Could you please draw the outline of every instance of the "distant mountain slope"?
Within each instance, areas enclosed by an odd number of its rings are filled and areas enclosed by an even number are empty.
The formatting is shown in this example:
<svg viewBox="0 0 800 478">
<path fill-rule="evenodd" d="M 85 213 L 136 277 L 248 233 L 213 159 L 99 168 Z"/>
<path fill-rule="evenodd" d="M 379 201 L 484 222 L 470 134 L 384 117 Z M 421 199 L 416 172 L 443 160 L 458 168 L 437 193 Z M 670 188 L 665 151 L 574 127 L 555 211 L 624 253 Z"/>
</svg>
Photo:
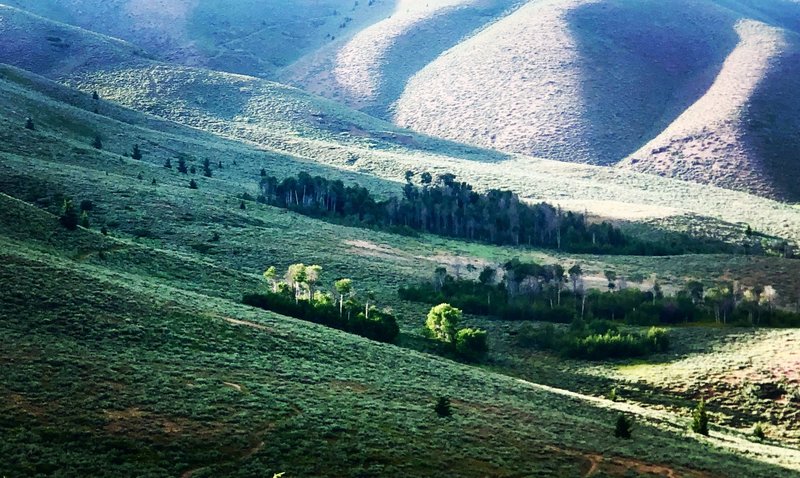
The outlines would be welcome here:
<svg viewBox="0 0 800 478">
<path fill-rule="evenodd" d="M 268 0 L 57 0 L 2 0 L 7 4 L 53 19 L 133 42 L 163 60 L 270 78 L 279 70 L 303 56 L 341 38 L 354 34 L 359 28 L 392 14 L 393 0 Z"/>
<path fill-rule="evenodd" d="M 749 190 L 776 197 L 800 198 L 800 184 L 796 172 L 800 162 L 800 101 L 797 94 L 800 89 L 800 44 L 795 34 L 754 21 L 742 21 L 735 27 L 741 39 L 733 53 L 728 56 L 719 75 L 703 97 L 690 107 L 661 133 L 621 164 L 642 171 L 700 182 L 716 184 L 734 189 Z"/>
<path fill-rule="evenodd" d="M 798 33 L 800 29 L 800 3 L 795 0 L 528 0 L 375 0 L 356 2 L 345 0 L 255 1 L 180 0 L 159 3 L 136 0 L 4 0 L 9 3 L 52 18 L 128 40 L 163 61 L 277 79 L 419 132 L 484 148 L 570 162 L 611 165 L 793 201 L 800 201 L 800 124 L 796 101 Z M 31 63 L 42 48 L 64 48 L 37 38 Z M 113 64 L 126 56 L 118 52 L 94 60 Z M 70 63 L 58 61 L 53 68 L 68 71 Z"/>
<path fill-rule="evenodd" d="M 646 221 L 658 227 L 685 232 L 687 222 L 695 224 L 701 216 L 725 222 L 731 230 L 744 231 L 743 221 L 755 229 L 795 241 L 800 240 L 800 209 L 744 194 L 635 172 L 629 169 L 581 165 L 505 154 L 421 135 L 294 88 L 251 77 L 167 64 L 138 57 L 119 64 L 87 66 L 72 64 L 73 73 L 49 75 L 88 93 L 99 91 L 101 102 L 82 106 L 89 112 L 99 106 L 100 117 L 116 108 L 110 100 L 188 126 L 251 143 L 267 151 L 277 164 L 290 158 L 305 162 L 307 170 L 316 170 L 315 164 L 331 166 L 328 176 L 343 170 L 362 173 L 363 182 L 372 176 L 392 181 L 395 194 L 406 171 L 452 172 L 481 189 L 498 188 L 514 190 L 527 200 L 545 200 L 572 209 L 624 220 Z M 29 15 L 29 27 L 15 32 L 18 43 L 34 43 L 59 24 Z M 9 43 L 0 41 L 0 60 L 25 65 L 26 59 L 8 53 Z M 91 48 L 102 50 L 108 39 L 79 29 L 68 30 L 97 43 Z M 23 122 L 26 115 L 37 116 L 36 109 L 16 108 L 16 122 Z M 194 157 L 203 158 L 203 146 L 175 146 L 172 150 L 188 149 Z M 80 141 L 89 145 L 97 129 L 82 128 Z M 63 52 L 47 49 L 53 63 L 61 61 Z M 132 144 L 114 145 L 113 134 L 108 141 L 121 153 Z M 369 181 L 380 191 L 387 191 L 384 181 Z M 169 146 L 169 140 L 162 141 L 155 150 Z M 14 110 L 14 99 L 8 99 L 8 108 Z M 45 61 L 38 66 L 48 73 Z M 88 116 L 92 123 L 99 118 Z"/>
<path fill-rule="evenodd" d="M 443 0 L 435 2 L 424 2 L 412 0 L 401 0 L 391 16 L 360 31 L 350 40 L 303 59 L 290 67 L 282 74 L 281 79 L 318 94 L 332 98 L 384 118 L 390 118 L 392 106 L 402 93 L 408 80 L 415 74 L 447 50 L 457 45 L 475 31 L 507 13 L 517 4 L 524 3 L 519 0 Z"/>
</svg>

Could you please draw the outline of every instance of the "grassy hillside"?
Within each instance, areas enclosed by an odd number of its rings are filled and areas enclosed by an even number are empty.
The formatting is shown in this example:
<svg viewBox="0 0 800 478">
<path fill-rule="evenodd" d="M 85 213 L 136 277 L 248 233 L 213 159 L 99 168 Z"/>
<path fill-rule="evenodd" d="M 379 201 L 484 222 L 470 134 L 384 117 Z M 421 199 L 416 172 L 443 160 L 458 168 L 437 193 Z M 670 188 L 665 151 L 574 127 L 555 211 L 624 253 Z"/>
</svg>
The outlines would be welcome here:
<svg viewBox="0 0 800 478">
<path fill-rule="evenodd" d="M 351 35 L 361 27 L 390 15 L 395 2 L 390 0 L 377 0 L 358 2 L 347 0 L 274 0 L 267 2 L 252 0 L 238 0 L 234 3 L 221 0 L 205 0 L 201 1 L 179 0 L 152 2 L 133 0 L 116 0 L 99 2 L 94 0 L 3 0 L 5 4 L 17 7 L 57 21 L 86 28 L 134 43 L 162 59 L 189 65 L 200 66 L 236 73 L 272 78 L 282 69 L 305 55 Z"/>
<path fill-rule="evenodd" d="M 623 168 L 792 201 L 800 200 L 797 177 L 784 172 L 796 170 L 797 105 L 794 98 L 800 5 L 791 0 L 680 2 L 605 0 L 520 1 L 512 0 L 430 2 L 379 0 L 356 2 L 332 0 L 261 2 L 182 1 L 153 4 L 127 0 L 100 3 L 95 0 L 43 1 L 17 0 L 6 2 L 56 20 L 128 40 L 162 61 L 281 80 L 420 132 L 484 148 L 562 161 L 606 165 L 620 164 Z M 84 59 L 68 51 L 92 51 L 86 38 L 71 41 L 72 30 L 53 24 L 31 28 L 36 21 L 15 15 L 5 27 L 10 38 L 37 35 L 6 48 L 5 61 L 42 73 L 63 78 L 79 67 L 84 70 L 106 69 L 131 56 L 130 46 L 107 40 L 92 46 L 100 49 Z M 67 55 L 47 63 L 51 49 Z M 36 54 L 19 57 L 19 47 L 32 49 Z M 408 134 L 393 132 L 405 142 Z"/>
<path fill-rule="evenodd" d="M 0 470 L 10 476 L 55 473 L 89 476 L 260 476 L 279 471 L 291 476 L 596 476 L 660 476 L 789 476 L 800 471 L 800 457 L 794 449 L 748 441 L 744 430 L 716 425 L 708 440 L 687 433 L 688 407 L 660 410 L 633 402 L 618 403 L 543 385 L 491 371 L 505 359 L 497 352 L 485 368 L 463 365 L 405 348 L 374 343 L 350 335 L 238 305 L 241 294 L 261 287 L 263 267 L 302 261 L 324 265 L 323 279 L 352 276 L 361 290 L 376 290 L 381 304 L 395 308 L 404 334 L 400 345 L 415 348 L 425 309 L 396 299 L 396 286 L 423 279 L 438 264 L 502 262 L 516 255 L 543 261 L 583 261 L 590 276 L 609 268 L 660 274 L 666 283 L 683 283 L 687 274 L 710 276 L 784 267 L 780 259 L 707 256 L 664 259 L 641 258 L 555 257 L 544 251 L 522 251 L 425 237 L 410 238 L 334 225 L 248 201 L 242 211 L 239 196 L 252 189 L 262 166 L 274 175 L 313 169 L 380 188 L 383 182 L 269 152 L 102 102 L 94 114 L 95 99 L 7 67 L 0 82 L 0 117 L 5 124 L 0 155 L 0 268 L 1 362 Z M 65 231 L 55 215 L 62 195 L 94 201 L 90 230 Z M 211 155 L 225 164 L 212 178 L 180 174 L 162 163 L 183 154 L 191 165 Z M 612 439 L 614 421 L 621 410 L 636 416 L 636 441 Z M 439 395 L 451 397 L 456 415 L 451 421 L 436 418 L 432 406 Z M 121 155 L 134 140 L 145 146 L 141 162 Z M 103 151 L 86 146 L 96 129 L 105 133 Z M 24 117 L 36 111 L 37 130 L 25 130 Z M 501 340 L 504 324 L 495 324 L 493 340 Z M 198 190 L 187 188 L 189 176 L 199 181 Z M 784 277 L 796 277 L 796 270 L 787 266 Z M 562 385 L 575 386 L 563 373 Z M 105 224 L 109 236 L 97 232 Z"/>
</svg>

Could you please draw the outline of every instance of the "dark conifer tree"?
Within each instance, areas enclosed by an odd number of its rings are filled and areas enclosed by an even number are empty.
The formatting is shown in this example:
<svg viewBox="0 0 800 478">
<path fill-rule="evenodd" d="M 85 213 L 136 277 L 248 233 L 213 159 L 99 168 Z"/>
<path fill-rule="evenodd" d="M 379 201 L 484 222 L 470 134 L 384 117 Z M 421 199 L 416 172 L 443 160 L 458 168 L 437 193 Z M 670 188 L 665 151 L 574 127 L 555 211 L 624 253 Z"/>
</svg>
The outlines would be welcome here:
<svg viewBox="0 0 800 478">
<path fill-rule="evenodd" d="M 102 138 L 101 139 L 100 135 L 96 135 L 93 141 L 92 146 L 100 151 L 103 147 Z"/>
<path fill-rule="evenodd" d="M 33 118 L 28 117 L 26 120 L 25 128 L 29 130 L 35 130 L 35 125 L 32 119 Z"/>
<path fill-rule="evenodd" d="M 133 147 L 132 153 L 131 155 L 132 159 L 137 160 L 141 160 L 143 156 L 142 155 L 141 151 L 138 144 L 135 144 Z"/>
<path fill-rule="evenodd" d="M 79 222 L 79 216 L 77 211 L 71 199 L 65 199 L 62 207 L 61 214 L 59 218 L 60 223 L 66 228 L 70 230 L 74 230 L 77 229 Z"/>
<path fill-rule="evenodd" d="M 192 178 L 189 184 L 189 188 L 192 189 L 198 189 L 198 185 L 196 181 L 193 179 Z"/>
</svg>

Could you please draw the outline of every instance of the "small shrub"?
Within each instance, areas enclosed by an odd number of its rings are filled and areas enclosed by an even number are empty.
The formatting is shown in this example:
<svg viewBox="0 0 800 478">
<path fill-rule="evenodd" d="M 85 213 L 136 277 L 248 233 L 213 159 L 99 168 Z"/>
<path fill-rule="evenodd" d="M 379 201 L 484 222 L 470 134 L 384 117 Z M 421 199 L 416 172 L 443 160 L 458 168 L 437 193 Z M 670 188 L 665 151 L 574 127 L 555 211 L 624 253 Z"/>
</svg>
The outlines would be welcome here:
<svg viewBox="0 0 800 478">
<path fill-rule="evenodd" d="M 624 414 L 620 414 L 617 419 L 614 434 L 616 438 L 626 439 L 630 439 L 632 435 L 633 420 Z"/>
<path fill-rule="evenodd" d="M 487 337 L 486 331 L 477 329 L 466 328 L 458 331 L 455 339 L 456 349 L 459 355 L 470 360 L 478 361 L 484 358 L 488 352 Z"/>
<path fill-rule="evenodd" d="M 103 148 L 102 137 L 101 139 L 100 135 L 96 135 L 92 143 L 92 145 L 95 149 L 102 150 Z"/>
<path fill-rule="evenodd" d="M 615 387 L 613 387 L 610 392 L 608 398 L 610 400 L 613 402 L 617 402 L 619 398 L 618 393 L 618 389 Z"/>
<path fill-rule="evenodd" d="M 761 423 L 757 423 L 754 427 L 753 431 L 753 435 L 757 440 L 762 441 L 766 438 L 766 436 L 763 427 Z"/>
<path fill-rule="evenodd" d="M 135 160 L 140 160 L 144 157 L 143 156 L 138 144 L 135 144 L 132 151 L 131 158 Z M 169 159 L 166 160 L 169 161 Z"/>
<path fill-rule="evenodd" d="M 197 182 L 193 179 L 191 179 L 189 184 L 189 188 L 192 189 L 198 189 L 198 186 Z"/>
<path fill-rule="evenodd" d="M 434 409 L 437 415 L 441 418 L 446 418 L 452 416 L 452 409 L 451 404 L 449 398 L 443 396 L 438 399 Z"/>
<path fill-rule="evenodd" d="M 706 402 L 702 398 L 693 412 L 692 417 L 691 431 L 703 435 L 708 436 L 709 432 L 708 424 L 709 422 L 706 407 Z"/>
</svg>

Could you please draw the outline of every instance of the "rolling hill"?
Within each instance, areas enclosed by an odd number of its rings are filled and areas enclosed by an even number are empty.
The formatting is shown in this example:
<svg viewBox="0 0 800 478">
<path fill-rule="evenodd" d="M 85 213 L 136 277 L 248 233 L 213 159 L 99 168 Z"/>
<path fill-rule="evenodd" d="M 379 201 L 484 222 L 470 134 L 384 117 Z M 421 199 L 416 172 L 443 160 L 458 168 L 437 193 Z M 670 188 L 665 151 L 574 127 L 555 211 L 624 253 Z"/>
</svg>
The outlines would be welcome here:
<svg viewBox="0 0 800 478">
<path fill-rule="evenodd" d="M 103 106 L 110 100 L 162 118 L 233 139 L 243 140 L 278 155 L 288 155 L 340 169 L 365 173 L 397 183 L 407 170 L 456 173 L 482 189 L 500 187 L 512 189 L 528 200 L 546 200 L 574 210 L 625 221 L 645 222 L 659 228 L 700 233 L 719 234 L 720 228 L 744 231 L 744 222 L 765 233 L 795 242 L 800 238 L 800 211 L 787 205 L 746 194 L 614 168 L 551 161 L 481 149 L 421 135 L 297 89 L 252 77 L 170 64 L 137 55 L 123 55 L 120 63 L 103 64 L 74 61 L 62 49 L 47 47 L 38 57 L 14 55 L 19 44 L 36 44 L 52 33 L 67 43 L 91 42 L 91 50 L 102 57 L 118 54 L 118 41 L 5 7 L 0 30 L 16 37 L 16 43 L 0 43 L 0 60 L 47 75 L 87 92 L 99 91 Z M 17 23 L 27 25 L 25 29 L 10 26 Z M 91 143 L 91 134 L 84 140 Z"/>
<path fill-rule="evenodd" d="M 679 14 L 650 2 L 366 1 L 237 2 L 187 1 L 166 2 L 13 1 L 37 14 L 0 4 L 0 337 L 0 476 L 228 476 L 415 477 L 632 476 L 657 477 L 800 476 L 800 381 L 796 352 L 800 331 L 698 325 L 669 327 L 672 349 L 642 360 L 589 362 L 519 345 L 522 326 L 544 324 L 466 315 L 463 324 L 488 331 L 490 352 L 483 364 L 454 361 L 420 332 L 430 306 L 400 299 L 399 286 L 428 281 L 435 268 L 476 276 L 483 266 L 498 267 L 514 259 L 582 266 L 588 287 L 608 288 L 607 270 L 674 293 L 692 281 L 773 287 L 782 307 L 799 305 L 800 273 L 793 258 L 746 254 L 742 244 L 800 242 L 800 208 L 752 194 L 652 174 L 678 175 L 663 160 L 637 156 L 618 167 L 540 159 L 492 145 L 465 144 L 404 128 L 387 121 L 424 72 L 454 55 L 499 60 L 528 29 L 517 22 L 537 25 L 536 34 L 562 39 L 564 21 L 577 22 L 597 50 L 564 81 L 578 81 L 582 68 L 642 70 L 614 93 L 621 95 L 640 82 L 668 85 L 669 92 L 648 92 L 648 99 L 617 104 L 599 81 L 592 86 L 597 104 L 576 102 L 574 142 L 589 135 L 605 109 L 642 123 L 657 112 L 641 104 L 664 101 L 658 141 L 668 141 L 699 125 L 683 118 L 683 110 L 733 116 L 741 109 L 768 116 L 791 92 L 775 71 L 792 72 L 793 64 L 779 61 L 792 45 L 792 18 L 780 16 L 792 5 L 746 2 L 685 3 Z M 495 246 L 417 233 L 396 234 L 277 208 L 256 200 L 262 176 L 288 177 L 303 172 L 366 187 L 380 198 L 401 194 L 405 171 L 455 174 L 480 190 L 511 189 L 530 202 L 546 200 L 573 211 L 588 211 L 591 220 L 611 219 L 629 234 L 658 240 L 675 231 L 736 244 L 736 252 L 663 257 L 568 254 L 558 250 Z M 244 294 L 265 291 L 264 269 L 300 263 L 321 265 L 321 288 L 342 277 L 352 278 L 359 296 L 371 297 L 397 317 L 401 337 L 392 346 L 242 304 Z M 619 45 L 643 40 L 651 30 L 630 28 L 634 19 L 692 31 L 684 44 L 650 36 L 648 54 L 682 60 L 656 67 Z M 324 89 L 329 77 L 316 78 L 319 93 L 345 100 L 364 111 L 267 79 L 293 75 L 298 85 L 329 69 L 336 76 L 368 74 L 375 83 L 337 83 L 340 93 Z M 722 112 L 721 100 L 741 85 L 740 55 L 749 68 L 757 55 L 775 87 L 765 88 L 756 76 L 740 103 Z M 792 143 L 770 143 L 772 123 L 722 123 L 733 138 L 742 125 L 761 133 L 760 151 L 773 151 Z M 87 208 L 86 225 L 69 231 L 58 220 L 66 197 Z M 689 432 L 693 406 L 706 397 L 712 419 L 710 437 Z M 782 194 L 779 181 L 759 182 L 770 170 L 764 167 L 737 187 Z M 620 413 L 635 420 L 632 441 L 613 436 Z M 453 418 L 438 418 L 433 406 L 441 396 L 451 399 Z M 719 65 L 691 80 L 707 55 L 718 55 Z M 484 96 L 495 87 L 513 96 L 514 90 L 486 78 Z M 765 438 L 753 437 L 753 426 L 764 424 Z M 646 333 L 648 328 L 620 323 L 627 330 Z M 631 135 L 616 148 L 636 148 Z M 599 152 L 614 149 L 595 136 Z M 321 18 L 301 14 L 314 6 Z"/>
<path fill-rule="evenodd" d="M 668 408 L 630 400 L 617 402 L 454 362 L 412 349 L 425 310 L 394 297 L 396 285 L 425 278 L 427 270 L 450 261 L 503 262 L 521 251 L 429 237 L 406 237 L 328 223 L 246 200 L 241 210 L 242 193 L 253 193 L 261 166 L 278 175 L 306 170 L 391 190 L 375 177 L 344 171 L 130 110 L 10 67 L 0 70 L 0 120 L 3 124 L 0 157 L 0 243 L 2 247 L 0 310 L 3 340 L 0 344 L 0 469 L 11 476 L 60 473 L 87 476 L 255 476 L 286 471 L 287 476 L 549 476 L 640 475 L 787 477 L 800 472 L 800 454 L 790 447 L 750 441 L 741 426 L 717 424 L 708 439 L 687 434 L 688 412 L 679 399 Z M 403 347 L 381 344 L 316 325 L 239 305 L 241 294 L 262 287 L 260 273 L 267 264 L 283 266 L 300 261 L 323 264 L 325 279 L 347 275 L 397 310 L 405 337 Z M 666 283 L 683 281 L 686 275 L 720 275 L 782 267 L 779 258 L 701 256 L 681 258 L 584 258 L 588 273 L 597 274 L 610 267 L 660 273 Z M 59 199 L 92 200 L 91 227 L 68 231 L 58 223 Z M 183 158 L 192 166 L 209 156 L 224 162 L 209 178 L 164 167 L 165 160 Z M 636 417 L 636 441 L 611 440 L 614 420 L 621 411 Z M 454 419 L 436 419 L 432 405 L 440 395 L 453 397 Z M 563 385 L 582 384 L 585 380 L 554 367 L 547 378 Z M 142 145 L 143 160 L 124 156 L 134 142 Z M 545 261 L 556 259 L 544 251 L 524 251 L 523 255 Z M 103 150 L 88 145 L 96 131 L 103 132 Z M 35 111 L 36 130 L 25 129 L 24 118 Z M 200 183 L 197 190 L 187 187 L 189 177 Z M 502 341 L 502 324 L 491 330 Z M 702 362 L 703 352 L 693 351 L 691 357 Z"/>
<path fill-rule="evenodd" d="M 53 1 L 19 0 L 7 3 L 47 17 L 127 40 L 162 61 L 250 75 L 291 84 L 418 132 L 485 148 L 554 160 L 618 167 L 792 201 L 800 200 L 797 171 L 800 122 L 797 113 L 797 36 L 800 29 L 800 4 L 791 0 L 636 1 L 626 0 L 449 0 L 442 2 L 376 0 L 367 2 L 333 0 L 262 2 L 242 1 L 227 9 L 228 2 L 182 0 L 168 5 L 126 0 L 98 3 L 87 0 Z"/>
</svg>

